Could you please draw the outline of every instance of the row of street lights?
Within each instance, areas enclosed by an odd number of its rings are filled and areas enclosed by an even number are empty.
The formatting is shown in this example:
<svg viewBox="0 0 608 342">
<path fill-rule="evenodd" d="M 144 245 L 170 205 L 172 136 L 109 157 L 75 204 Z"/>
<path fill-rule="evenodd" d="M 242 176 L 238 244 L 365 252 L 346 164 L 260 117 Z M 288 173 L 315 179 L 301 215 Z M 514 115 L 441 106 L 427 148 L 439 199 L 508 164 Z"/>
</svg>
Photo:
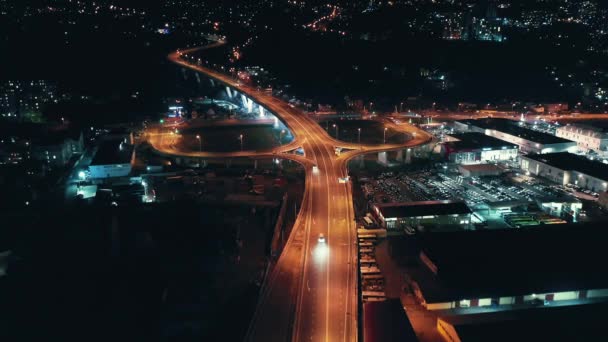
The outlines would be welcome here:
<svg viewBox="0 0 608 342">
<path fill-rule="evenodd" d="M 196 139 L 198 140 L 199 144 L 199 152 L 202 152 L 202 138 L 200 135 L 196 135 Z M 243 150 L 243 141 L 244 135 L 242 134 L 240 134 L 238 138 L 238 139 L 240 142 L 240 148 L 242 152 Z"/>
<path fill-rule="evenodd" d="M 332 126 L 335 130 L 335 133 L 336 139 L 339 139 L 339 134 L 338 125 L 334 123 Z M 383 143 L 386 144 L 386 133 L 388 129 L 388 128 L 385 127 L 383 131 Z M 357 128 L 358 136 L 358 143 L 361 143 L 361 128 Z"/>
</svg>

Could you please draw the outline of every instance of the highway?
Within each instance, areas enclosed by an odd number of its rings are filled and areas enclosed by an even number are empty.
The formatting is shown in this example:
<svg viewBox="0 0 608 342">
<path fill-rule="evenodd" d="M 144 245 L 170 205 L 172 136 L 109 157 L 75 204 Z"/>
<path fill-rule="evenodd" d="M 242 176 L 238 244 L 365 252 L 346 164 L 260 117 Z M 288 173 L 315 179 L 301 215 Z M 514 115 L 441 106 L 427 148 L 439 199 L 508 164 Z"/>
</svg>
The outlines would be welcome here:
<svg viewBox="0 0 608 342">
<path fill-rule="evenodd" d="M 455 120 L 474 119 L 490 117 L 495 118 L 500 118 L 514 120 L 521 120 L 521 113 L 515 112 L 484 111 L 476 112 L 459 112 L 426 110 L 421 112 L 422 117 L 431 117 L 434 121 L 449 120 Z M 527 122 L 541 121 L 542 120 L 550 122 L 560 121 L 569 122 L 596 120 L 608 120 L 608 114 L 604 113 L 578 113 L 556 114 L 537 114 L 529 113 L 524 115 L 524 120 Z"/>
<path fill-rule="evenodd" d="M 205 47 L 173 52 L 169 57 L 172 62 L 203 74 L 235 89 L 269 110 L 284 122 L 294 136 L 293 143 L 265 151 L 244 151 L 225 153 L 182 151 L 176 148 L 170 133 L 164 132 L 159 128 L 152 128 L 147 134 L 148 140 L 161 154 L 205 158 L 218 157 L 278 157 L 299 161 L 306 169 L 306 184 L 303 202 L 294 227 L 281 254 L 266 281 L 246 339 L 250 341 L 357 341 L 357 268 L 356 231 L 350 182 L 341 183 L 337 180 L 347 176 L 347 162 L 354 157 L 367 153 L 403 149 L 427 143 L 432 139 L 427 133 L 411 125 L 401 125 L 397 128 L 413 137 L 403 145 L 365 145 L 339 142 L 333 139 L 313 120 L 296 108 L 273 96 L 242 84 L 224 73 L 189 62 L 184 56 L 221 45 L 221 41 Z M 288 152 L 300 146 L 305 152 L 303 157 Z M 337 146 L 347 149 L 338 156 L 334 151 Z M 325 236 L 325 242 L 318 242 L 321 234 Z"/>
</svg>

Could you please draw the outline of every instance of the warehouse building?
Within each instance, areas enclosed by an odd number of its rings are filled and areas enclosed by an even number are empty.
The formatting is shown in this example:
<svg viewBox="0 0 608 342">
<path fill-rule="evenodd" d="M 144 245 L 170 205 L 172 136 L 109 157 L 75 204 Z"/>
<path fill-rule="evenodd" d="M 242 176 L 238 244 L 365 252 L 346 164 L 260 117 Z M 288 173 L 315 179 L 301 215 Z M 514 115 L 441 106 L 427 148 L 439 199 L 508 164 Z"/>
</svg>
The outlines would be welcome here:
<svg viewBox="0 0 608 342">
<path fill-rule="evenodd" d="M 468 120 L 462 120 L 454 123 L 454 127 L 458 130 L 468 132 L 479 132 L 519 146 L 519 150 L 526 153 L 537 153 L 541 154 L 559 152 L 574 152 L 577 148 L 576 142 L 545 133 L 536 131 L 520 126 L 517 122 L 506 119 L 496 119 L 486 118 L 488 119 Z"/>
<path fill-rule="evenodd" d="M 113 139 L 111 140 L 105 140 L 101 142 L 88 168 L 89 170 L 89 178 L 94 179 L 104 179 L 109 178 L 124 177 L 128 176 L 131 172 L 134 155 L 134 150 L 132 146 L 125 143 L 123 139 Z"/>
<path fill-rule="evenodd" d="M 569 125 L 560 127 L 556 129 L 556 136 L 574 141 L 577 143 L 579 147 L 589 150 L 594 150 L 600 152 L 604 152 L 608 151 L 608 133 L 603 128 L 580 124 L 569 124 Z"/>
<path fill-rule="evenodd" d="M 437 329 L 439 333 L 446 342 L 466 342 L 491 341 L 495 342 L 528 341 L 593 341 L 605 335 L 604 321 L 608 311 L 608 303 L 595 303 L 586 305 L 568 306 L 562 306 L 515 310 L 445 316 L 437 319 Z"/>
<path fill-rule="evenodd" d="M 469 132 L 471 133 L 453 134 L 449 136 L 450 141 L 443 144 L 442 151 L 448 160 L 457 164 L 462 164 L 466 165 L 493 162 L 508 161 L 512 161 L 516 160 L 518 153 L 518 146 L 514 144 L 477 132 Z"/>
<path fill-rule="evenodd" d="M 471 224 L 471 211 L 464 201 L 456 201 L 445 200 L 441 201 L 426 201 L 395 203 L 382 203 L 373 205 L 373 211 L 379 221 L 384 228 L 399 230 L 407 227 L 430 226 L 458 226 L 464 228 L 470 228 Z"/>
<path fill-rule="evenodd" d="M 608 232 L 604 229 L 605 222 L 584 225 L 568 224 L 516 229 L 471 231 L 421 235 L 419 259 L 425 270 L 417 274 L 410 285 L 421 304 L 430 310 L 447 310 L 468 308 L 498 306 L 506 310 L 527 307 L 559 301 L 563 305 L 581 304 L 599 299 L 608 301 L 608 279 L 601 268 L 602 263 L 608 256 L 608 250 L 604 247 L 608 242 Z"/>
<path fill-rule="evenodd" d="M 543 155 L 532 154 L 521 157 L 521 168 L 526 172 L 549 179 L 562 185 L 571 184 L 597 192 L 602 192 L 608 190 L 608 165 L 600 162 L 591 160 L 585 157 L 569 153 L 552 153 Z"/>
<path fill-rule="evenodd" d="M 376 341 L 381 342 L 387 341 L 414 342 L 418 341 L 414 330 L 403 308 L 399 299 L 391 299 L 384 301 L 374 301 L 363 303 L 363 327 L 364 341 L 368 341 L 372 342 Z"/>
</svg>

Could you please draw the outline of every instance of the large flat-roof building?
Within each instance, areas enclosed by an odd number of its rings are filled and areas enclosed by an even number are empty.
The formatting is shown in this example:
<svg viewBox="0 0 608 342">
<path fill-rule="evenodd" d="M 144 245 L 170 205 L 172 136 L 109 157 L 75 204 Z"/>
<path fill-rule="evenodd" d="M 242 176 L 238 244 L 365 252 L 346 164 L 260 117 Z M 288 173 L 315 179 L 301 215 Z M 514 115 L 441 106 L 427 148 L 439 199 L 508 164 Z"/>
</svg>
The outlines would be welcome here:
<svg viewBox="0 0 608 342">
<path fill-rule="evenodd" d="M 529 306 L 541 301 L 579 304 L 590 299 L 608 299 L 608 278 L 602 268 L 603 263 L 608 257 L 608 232 L 604 228 L 605 221 L 592 224 L 579 225 L 569 224 L 516 229 L 468 231 L 433 234 L 423 234 L 419 236 L 420 246 L 419 260 L 424 266 L 423 270 L 414 275 L 412 285 L 417 298 L 428 310 L 444 310 L 491 306 L 509 305 L 509 309 Z"/>
<path fill-rule="evenodd" d="M 471 314 L 445 316 L 437 319 L 437 330 L 446 342 L 481 342 L 490 341 L 497 342 L 528 341 L 587 341 L 604 340 L 606 335 L 604 324 L 605 317 L 608 312 L 608 303 L 595 303 L 583 305 L 534 308 L 521 310 L 486 312 Z"/>
<path fill-rule="evenodd" d="M 395 203 L 378 203 L 373 205 L 373 212 L 384 227 L 388 229 L 403 229 L 407 226 L 413 227 L 422 226 L 460 226 L 465 228 L 469 228 L 471 224 L 471 211 L 464 201 L 440 200 L 442 201 L 426 201 Z"/>
<path fill-rule="evenodd" d="M 574 151 L 578 148 L 576 142 L 545 133 L 536 131 L 520 126 L 517 122 L 507 119 L 498 119 L 486 118 L 488 119 L 466 120 L 461 120 L 454 123 L 455 128 L 462 131 L 477 132 L 491 136 L 519 146 L 520 151 L 528 153 L 546 153 Z"/>
<path fill-rule="evenodd" d="M 454 134 L 450 134 L 451 141 L 445 142 L 442 147 L 442 151 L 447 159 L 452 162 L 459 164 L 475 164 L 491 162 L 508 161 L 513 161 L 517 158 L 518 152 L 518 146 L 509 142 L 492 137 L 479 132 L 468 132 L 470 133 Z"/>
<path fill-rule="evenodd" d="M 363 327 L 364 341 L 369 342 L 388 342 L 392 341 L 397 342 L 416 342 L 418 339 L 399 299 L 390 299 L 385 301 L 367 302 L 363 304 Z"/>
<path fill-rule="evenodd" d="M 532 154 L 521 157 L 521 168 L 525 171 L 551 180 L 562 185 L 573 184 L 597 192 L 607 191 L 608 187 L 608 165 L 600 162 L 591 160 L 585 157 L 570 153 L 564 153 L 538 154 Z"/>
<path fill-rule="evenodd" d="M 101 142 L 89 167 L 90 179 L 98 179 L 122 177 L 128 176 L 131 172 L 134 154 L 134 150 L 132 146 L 125 143 L 123 139 L 114 139 L 110 140 L 105 140 Z"/>
<path fill-rule="evenodd" d="M 563 126 L 556 129 L 556 136 L 577 142 L 578 146 L 584 149 L 604 152 L 608 151 L 608 133 L 604 128 L 581 124 L 568 124 L 570 125 Z"/>
</svg>

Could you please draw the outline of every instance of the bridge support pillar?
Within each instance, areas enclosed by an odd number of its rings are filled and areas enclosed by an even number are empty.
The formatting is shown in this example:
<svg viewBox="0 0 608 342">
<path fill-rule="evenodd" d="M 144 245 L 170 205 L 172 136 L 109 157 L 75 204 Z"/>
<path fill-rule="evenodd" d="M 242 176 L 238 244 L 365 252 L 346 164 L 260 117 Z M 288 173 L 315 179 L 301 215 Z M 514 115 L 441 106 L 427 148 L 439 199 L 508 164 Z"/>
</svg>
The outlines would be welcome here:
<svg viewBox="0 0 608 342">
<path fill-rule="evenodd" d="M 226 88 L 226 92 L 228 96 L 229 99 L 232 99 L 233 97 L 232 93 L 229 87 L 227 85 Z"/>
<path fill-rule="evenodd" d="M 403 150 L 398 150 L 396 153 L 396 161 L 399 162 L 403 162 Z"/>
<path fill-rule="evenodd" d="M 212 87 L 215 87 L 215 81 L 211 78 L 209 79 Z"/>
<path fill-rule="evenodd" d="M 258 167 L 258 160 L 256 159 L 254 159 L 254 169 L 257 169 Z"/>
<path fill-rule="evenodd" d="M 261 106 L 259 106 L 259 112 L 261 117 L 265 116 L 265 111 L 263 107 Z"/>
<path fill-rule="evenodd" d="M 388 166 L 388 163 L 387 152 L 379 152 L 378 155 L 378 163 L 384 166 Z"/>
<path fill-rule="evenodd" d="M 406 154 L 404 163 L 406 164 L 410 164 L 411 162 L 411 158 L 412 152 L 411 148 L 409 148 L 406 150 Z"/>
</svg>

